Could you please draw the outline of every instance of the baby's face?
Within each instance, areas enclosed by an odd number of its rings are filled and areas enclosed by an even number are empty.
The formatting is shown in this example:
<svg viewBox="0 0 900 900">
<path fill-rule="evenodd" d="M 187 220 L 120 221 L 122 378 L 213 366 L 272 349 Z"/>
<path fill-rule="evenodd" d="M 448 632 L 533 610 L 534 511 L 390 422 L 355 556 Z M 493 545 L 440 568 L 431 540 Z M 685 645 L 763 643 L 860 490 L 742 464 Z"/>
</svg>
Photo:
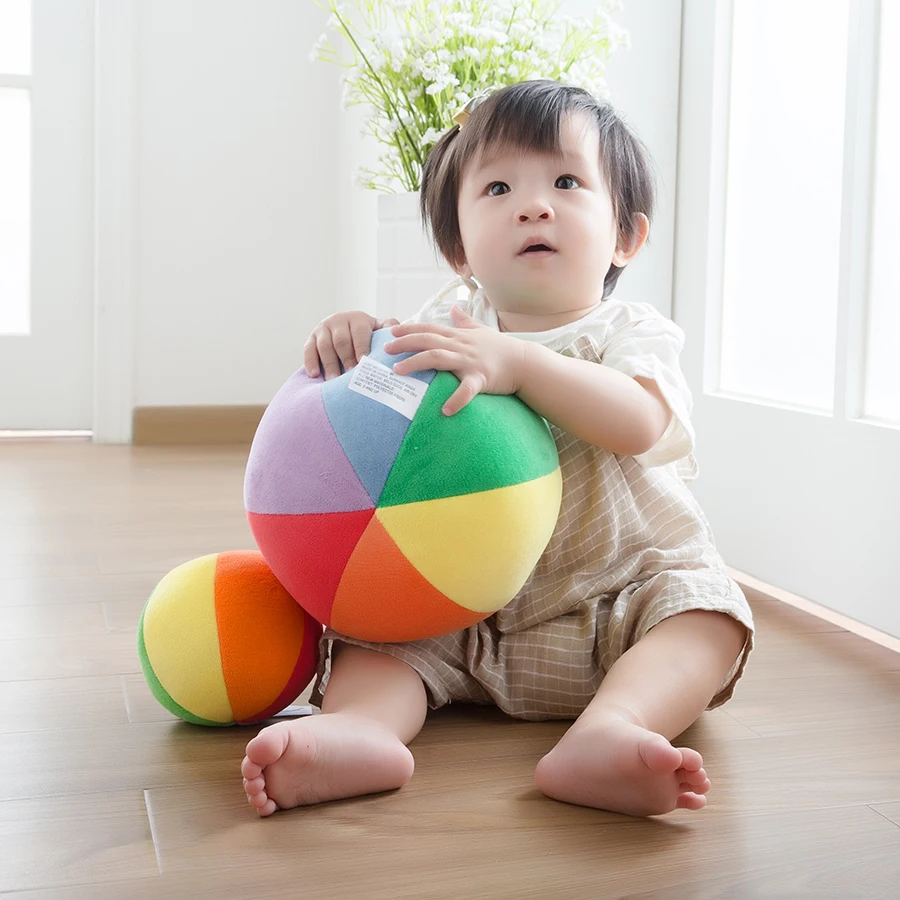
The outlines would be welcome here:
<svg viewBox="0 0 900 900">
<path fill-rule="evenodd" d="M 602 299 L 604 278 L 612 262 L 623 266 L 629 257 L 617 252 L 617 233 L 612 202 L 600 168 L 599 137 L 595 126 L 582 112 L 563 119 L 561 138 L 564 159 L 508 152 L 493 160 L 474 159 L 463 174 L 458 203 L 458 215 L 465 258 L 456 271 L 476 276 L 497 311 L 526 316 L 547 316 L 551 320 L 587 310 Z M 537 239 L 552 248 L 552 252 L 522 252 L 524 244 Z"/>
</svg>

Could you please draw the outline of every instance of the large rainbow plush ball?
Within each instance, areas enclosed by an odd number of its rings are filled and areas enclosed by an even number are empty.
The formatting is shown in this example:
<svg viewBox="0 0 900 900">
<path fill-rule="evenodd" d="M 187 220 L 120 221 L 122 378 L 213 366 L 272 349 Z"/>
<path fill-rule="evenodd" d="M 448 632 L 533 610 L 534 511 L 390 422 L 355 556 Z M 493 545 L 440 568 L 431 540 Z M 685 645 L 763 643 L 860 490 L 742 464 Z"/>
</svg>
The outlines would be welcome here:
<svg viewBox="0 0 900 900">
<path fill-rule="evenodd" d="M 250 525 L 259 547 L 281 583 L 311 615 L 343 634 L 370 641 L 399 642 L 438 636 L 468 627 L 503 607 L 520 591 L 547 545 L 557 523 L 562 485 L 557 449 L 546 421 L 513 395 L 479 395 L 456 415 L 444 416 L 441 408 L 460 383 L 453 374 L 431 370 L 398 377 L 390 367 L 409 355 L 384 352 L 390 329 L 374 332 L 370 353 L 356 367 L 329 381 L 297 371 L 278 392 L 262 418 L 251 448 L 245 479 L 245 499 Z"/>
<path fill-rule="evenodd" d="M 283 710 L 302 692 L 315 674 L 321 625 L 302 609 L 279 583 L 260 553 L 253 551 L 233 551 L 205 556 L 182 564 L 163 577 L 147 601 L 138 627 L 138 650 L 143 673 L 154 696 L 168 710 L 188 722 L 204 725 L 246 724 L 261 721 Z"/>
</svg>

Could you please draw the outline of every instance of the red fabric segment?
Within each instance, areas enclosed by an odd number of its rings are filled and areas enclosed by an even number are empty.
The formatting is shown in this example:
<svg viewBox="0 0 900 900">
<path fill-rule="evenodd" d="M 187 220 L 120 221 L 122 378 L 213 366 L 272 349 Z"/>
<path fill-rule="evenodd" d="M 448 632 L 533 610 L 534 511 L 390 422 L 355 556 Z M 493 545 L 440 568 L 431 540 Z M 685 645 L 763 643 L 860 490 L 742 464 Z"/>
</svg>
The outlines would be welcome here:
<svg viewBox="0 0 900 900">
<path fill-rule="evenodd" d="M 253 551 L 234 551 L 217 554 L 215 579 L 215 610 L 224 681 L 235 721 L 249 721 L 262 710 L 268 710 L 294 676 L 307 629 L 305 615 L 278 581 L 260 553 Z"/>
<path fill-rule="evenodd" d="M 330 624 L 334 599 L 342 573 L 374 513 L 373 508 L 358 511 L 289 515 L 247 513 L 251 530 L 266 560 L 278 579 L 296 601 L 319 622 Z"/>
<path fill-rule="evenodd" d="M 430 584 L 409 562 L 377 518 L 372 518 L 368 528 L 360 540 L 340 582 L 331 612 L 331 625 L 336 631 L 359 639 L 380 642 L 397 642 L 435 637 L 458 631 L 486 618 L 489 614 L 470 611 L 459 606 Z"/>
</svg>

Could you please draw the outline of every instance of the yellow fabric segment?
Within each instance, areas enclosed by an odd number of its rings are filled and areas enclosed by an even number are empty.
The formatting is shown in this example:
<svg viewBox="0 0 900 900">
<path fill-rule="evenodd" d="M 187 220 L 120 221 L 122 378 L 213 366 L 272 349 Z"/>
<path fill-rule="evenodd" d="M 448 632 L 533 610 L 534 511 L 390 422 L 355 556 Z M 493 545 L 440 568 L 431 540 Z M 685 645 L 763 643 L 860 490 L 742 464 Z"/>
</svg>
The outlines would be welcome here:
<svg viewBox="0 0 900 900">
<path fill-rule="evenodd" d="M 557 523 L 562 491 L 561 473 L 558 469 L 548 475 L 520 484 L 488 491 L 376 509 L 375 514 L 407 559 L 428 582 L 460 606 L 476 612 L 492 612 L 501 608 L 515 596 L 528 578 L 550 539 Z"/>
<path fill-rule="evenodd" d="M 228 698 L 222 668 L 218 637 L 214 595 L 217 553 L 182 564 L 164 576 L 151 595 L 144 616 L 144 639 L 148 659 L 161 685 L 176 703 L 198 717 L 217 722 L 232 722 L 234 717 Z"/>
</svg>

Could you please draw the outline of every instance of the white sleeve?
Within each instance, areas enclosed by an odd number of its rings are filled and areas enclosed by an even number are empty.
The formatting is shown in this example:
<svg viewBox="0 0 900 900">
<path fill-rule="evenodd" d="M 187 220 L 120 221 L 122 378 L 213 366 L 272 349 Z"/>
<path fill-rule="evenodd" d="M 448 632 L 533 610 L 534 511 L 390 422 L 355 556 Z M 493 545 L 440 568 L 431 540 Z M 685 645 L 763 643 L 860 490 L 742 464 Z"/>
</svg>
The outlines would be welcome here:
<svg viewBox="0 0 900 900">
<path fill-rule="evenodd" d="M 675 323 L 660 314 L 631 322 L 615 332 L 602 351 L 601 362 L 632 377 L 638 376 L 654 380 L 672 413 L 672 418 L 665 432 L 649 451 L 634 457 L 639 464 L 647 468 L 675 462 L 689 456 L 694 450 L 695 434 L 690 420 L 692 397 L 679 363 L 679 355 L 684 343 L 684 332 Z"/>
</svg>

